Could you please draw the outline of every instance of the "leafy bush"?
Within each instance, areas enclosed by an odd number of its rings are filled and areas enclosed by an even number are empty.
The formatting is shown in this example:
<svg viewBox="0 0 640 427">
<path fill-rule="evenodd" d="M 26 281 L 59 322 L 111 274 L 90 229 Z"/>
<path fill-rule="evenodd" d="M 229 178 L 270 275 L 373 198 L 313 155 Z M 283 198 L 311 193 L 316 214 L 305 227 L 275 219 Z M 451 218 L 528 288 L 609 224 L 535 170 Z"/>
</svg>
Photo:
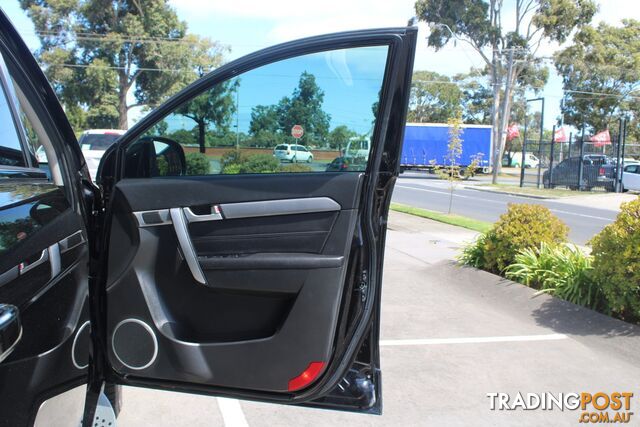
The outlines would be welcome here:
<svg viewBox="0 0 640 427">
<path fill-rule="evenodd" d="M 563 243 L 567 242 L 568 227 L 545 207 L 540 205 L 524 204 L 509 204 L 507 212 L 503 214 L 484 238 L 483 254 L 484 262 L 483 268 L 493 272 L 501 272 L 509 265 L 513 263 L 518 252 L 525 249 L 538 248 L 542 242 L 550 245 Z"/>
<path fill-rule="evenodd" d="M 628 321 L 640 322 L 640 198 L 631 202 L 623 204 L 615 222 L 607 226 L 589 242 L 592 246 L 594 277 L 601 286 L 609 308 L 614 315 Z"/>
<path fill-rule="evenodd" d="M 279 171 L 282 172 L 289 172 L 296 173 L 307 172 L 311 172 L 314 170 L 311 166 L 298 163 L 291 163 L 293 164 L 285 165 L 280 165 L 279 167 Z"/>
<path fill-rule="evenodd" d="M 186 153 L 185 157 L 186 163 L 186 175 L 206 175 L 210 173 L 210 163 L 209 159 L 205 154 L 197 152 L 190 153 Z"/>
<path fill-rule="evenodd" d="M 458 258 L 460 262 L 466 265 L 472 266 L 476 268 L 484 268 L 485 262 L 485 247 L 487 235 L 486 233 L 481 233 L 475 241 L 471 243 L 464 247 L 462 253 Z"/>
<path fill-rule="evenodd" d="M 274 173 L 279 171 L 280 165 L 279 160 L 268 154 L 258 154 L 246 155 L 236 150 L 224 153 L 221 159 L 221 173 L 226 174 L 236 174 L 240 173 L 244 174 L 259 173 Z"/>
<path fill-rule="evenodd" d="M 542 242 L 539 248 L 529 248 L 521 250 L 515 257 L 515 263 L 508 266 L 505 271 L 506 277 L 520 282 L 528 286 L 539 289 L 544 293 L 551 293 L 558 297 L 574 303 L 596 309 L 603 306 L 603 298 L 601 290 L 593 278 L 592 257 L 584 253 L 577 247 L 573 245 L 550 245 Z"/>
<path fill-rule="evenodd" d="M 241 168 L 241 173 L 271 173 L 278 172 L 280 164 L 279 160 L 271 155 L 267 154 L 254 154 L 248 156 L 246 161 Z"/>
</svg>

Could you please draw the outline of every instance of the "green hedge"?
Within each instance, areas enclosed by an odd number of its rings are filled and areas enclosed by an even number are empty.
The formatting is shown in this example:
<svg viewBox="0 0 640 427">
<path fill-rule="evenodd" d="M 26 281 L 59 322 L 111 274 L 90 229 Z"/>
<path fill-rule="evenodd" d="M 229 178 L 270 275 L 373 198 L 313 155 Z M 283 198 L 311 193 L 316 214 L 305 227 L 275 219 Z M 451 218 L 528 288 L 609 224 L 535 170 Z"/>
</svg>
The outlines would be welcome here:
<svg viewBox="0 0 640 427">
<path fill-rule="evenodd" d="M 623 204 L 615 222 L 607 226 L 589 242 L 592 247 L 594 275 L 595 280 L 600 284 L 609 309 L 613 315 L 627 321 L 634 322 L 640 322 L 640 198 L 631 202 Z"/>
</svg>

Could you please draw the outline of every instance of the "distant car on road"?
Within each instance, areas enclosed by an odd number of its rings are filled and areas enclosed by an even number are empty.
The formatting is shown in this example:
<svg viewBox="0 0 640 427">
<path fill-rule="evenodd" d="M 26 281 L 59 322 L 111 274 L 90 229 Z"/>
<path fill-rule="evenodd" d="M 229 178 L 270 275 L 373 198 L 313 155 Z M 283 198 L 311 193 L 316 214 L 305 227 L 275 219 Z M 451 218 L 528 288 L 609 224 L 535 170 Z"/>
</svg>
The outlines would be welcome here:
<svg viewBox="0 0 640 427">
<path fill-rule="evenodd" d="M 582 180 L 580 183 L 580 167 L 581 161 L 580 157 L 571 157 L 564 160 L 555 166 L 550 170 L 545 171 L 543 175 L 543 184 L 545 188 L 553 188 L 557 186 L 566 186 L 572 189 L 579 189 L 590 190 L 594 187 L 604 187 L 609 191 L 613 191 L 615 176 L 616 162 L 604 155 L 584 155 L 582 159 Z"/>
<path fill-rule="evenodd" d="M 100 161 L 105 152 L 118 138 L 127 131 L 116 129 L 93 129 L 84 131 L 80 137 L 78 142 L 82 150 L 84 156 L 92 179 L 95 180 Z"/>
<path fill-rule="evenodd" d="M 311 163 L 313 160 L 313 154 L 305 147 L 301 145 L 293 144 L 280 144 L 275 147 L 272 155 L 281 161 L 300 162 L 304 162 Z"/>
</svg>

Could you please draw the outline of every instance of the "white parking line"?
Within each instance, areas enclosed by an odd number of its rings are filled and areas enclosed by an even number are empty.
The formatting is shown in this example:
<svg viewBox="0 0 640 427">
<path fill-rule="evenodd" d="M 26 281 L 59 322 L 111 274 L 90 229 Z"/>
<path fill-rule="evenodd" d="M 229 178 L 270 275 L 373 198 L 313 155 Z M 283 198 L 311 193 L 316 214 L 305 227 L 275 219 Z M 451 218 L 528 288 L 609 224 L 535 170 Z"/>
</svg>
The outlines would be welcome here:
<svg viewBox="0 0 640 427">
<path fill-rule="evenodd" d="M 568 336 L 561 334 L 547 334 L 545 335 L 506 336 L 492 337 L 479 337 L 455 338 L 414 339 L 394 340 L 380 340 L 380 346 L 405 346 L 428 345 L 457 344 L 482 343 L 516 342 L 540 341 L 559 340 L 567 339 Z"/>
<path fill-rule="evenodd" d="M 240 402 L 236 399 L 224 398 L 218 397 L 217 401 L 219 409 L 223 418 L 225 427 L 248 427 L 248 424 L 244 415 Z"/>
</svg>

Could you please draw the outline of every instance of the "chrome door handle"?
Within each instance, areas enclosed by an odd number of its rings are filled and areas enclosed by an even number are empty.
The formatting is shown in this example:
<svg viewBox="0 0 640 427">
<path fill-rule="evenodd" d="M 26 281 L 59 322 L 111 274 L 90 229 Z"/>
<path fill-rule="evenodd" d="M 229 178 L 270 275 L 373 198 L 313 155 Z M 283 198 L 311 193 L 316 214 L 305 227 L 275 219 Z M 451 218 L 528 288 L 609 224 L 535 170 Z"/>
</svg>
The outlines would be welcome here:
<svg viewBox="0 0 640 427">
<path fill-rule="evenodd" d="M 220 208 L 216 205 L 211 206 L 212 214 L 207 214 L 199 215 L 194 213 L 189 207 L 184 208 L 183 211 L 186 218 L 187 222 L 191 223 L 194 222 L 198 222 L 211 221 L 222 220 L 223 218 Z"/>
<path fill-rule="evenodd" d="M 26 274 L 26 273 L 40 265 L 48 261 L 49 257 L 49 252 L 48 248 L 42 250 L 40 257 L 36 260 L 28 264 L 25 262 L 19 264 L 19 271 L 20 275 Z"/>
</svg>

